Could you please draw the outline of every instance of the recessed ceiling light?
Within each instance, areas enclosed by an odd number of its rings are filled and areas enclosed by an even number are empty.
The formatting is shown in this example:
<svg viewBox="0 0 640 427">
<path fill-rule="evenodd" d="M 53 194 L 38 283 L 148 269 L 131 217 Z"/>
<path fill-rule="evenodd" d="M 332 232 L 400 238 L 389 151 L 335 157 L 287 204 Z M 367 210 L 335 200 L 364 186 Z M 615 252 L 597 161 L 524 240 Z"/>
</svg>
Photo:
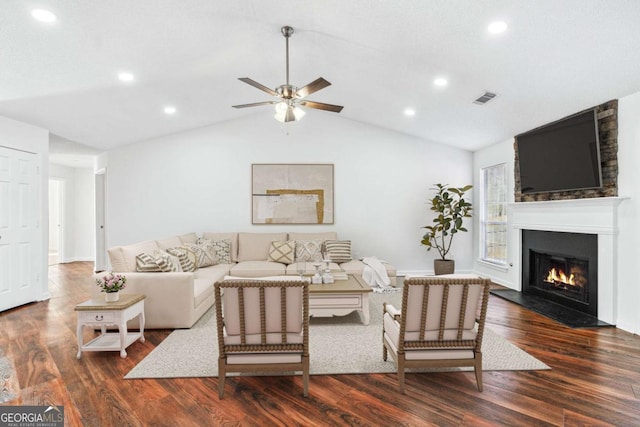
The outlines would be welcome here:
<svg viewBox="0 0 640 427">
<path fill-rule="evenodd" d="M 448 83 L 447 79 L 440 77 L 434 80 L 433 84 L 437 86 L 442 87 L 446 86 Z"/>
<path fill-rule="evenodd" d="M 495 21 L 491 23 L 490 23 L 487 29 L 490 33 L 494 34 L 498 34 L 502 33 L 506 31 L 508 27 L 507 23 L 503 21 Z"/>
<path fill-rule="evenodd" d="M 56 15 L 49 11 L 44 9 L 33 9 L 31 12 L 32 17 L 41 22 L 47 23 L 51 23 L 56 21 L 57 19 Z"/>
<path fill-rule="evenodd" d="M 414 109 L 410 108 L 406 108 L 404 111 L 404 114 L 407 116 L 415 116 L 416 112 Z"/>
<path fill-rule="evenodd" d="M 135 77 L 134 76 L 132 73 L 128 72 L 121 72 L 118 74 L 118 78 L 122 81 L 125 82 L 129 82 L 133 81 Z"/>
<path fill-rule="evenodd" d="M 168 106 L 164 107 L 164 113 L 168 115 L 171 115 L 176 113 L 176 108 L 172 106 Z"/>
</svg>

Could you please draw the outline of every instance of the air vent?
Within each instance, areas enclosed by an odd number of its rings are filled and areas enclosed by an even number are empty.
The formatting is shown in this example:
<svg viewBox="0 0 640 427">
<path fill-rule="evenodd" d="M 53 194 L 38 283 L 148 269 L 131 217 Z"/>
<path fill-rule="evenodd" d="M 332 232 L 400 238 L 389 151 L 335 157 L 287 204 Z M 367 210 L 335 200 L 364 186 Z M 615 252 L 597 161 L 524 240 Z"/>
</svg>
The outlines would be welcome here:
<svg viewBox="0 0 640 427">
<path fill-rule="evenodd" d="M 495 93 L 487 92 L 485 92 L 485 93 L 473 101 L 474 104 L 483 105 L 485 104 L 497 96 Z"/>
</svg>

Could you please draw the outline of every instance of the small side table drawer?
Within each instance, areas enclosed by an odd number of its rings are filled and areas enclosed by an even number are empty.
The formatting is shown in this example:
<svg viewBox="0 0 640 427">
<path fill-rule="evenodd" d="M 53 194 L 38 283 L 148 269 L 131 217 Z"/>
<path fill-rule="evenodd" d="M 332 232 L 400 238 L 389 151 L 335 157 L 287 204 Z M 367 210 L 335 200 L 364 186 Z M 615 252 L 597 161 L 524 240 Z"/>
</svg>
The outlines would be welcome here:
<svg viewBox="0 0 640 427">
<path fill-rule="evenodd" d="M 93 324 L 97 325 L 102 324 L 111 324 L 117 320 L 114 312 L 104 311 L 98 311 L 94 312 L 83 312 L 79 313 L 79 321 L 84 324 Z"/>
</svg>

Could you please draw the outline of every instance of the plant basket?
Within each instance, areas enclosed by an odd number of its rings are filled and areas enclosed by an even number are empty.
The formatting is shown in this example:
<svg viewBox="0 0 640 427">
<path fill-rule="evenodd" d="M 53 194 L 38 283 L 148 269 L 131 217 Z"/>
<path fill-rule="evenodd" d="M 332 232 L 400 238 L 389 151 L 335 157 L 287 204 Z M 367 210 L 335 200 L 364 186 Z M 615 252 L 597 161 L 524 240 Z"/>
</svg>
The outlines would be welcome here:
<svg viewBox="0 0 640 427">
<path fill-rule="evenodd" d="M 450 260 L 434 259 L 434 267 L 435 275 L 453 274 L 455 270 L 455 260 Z"/>
</svg>

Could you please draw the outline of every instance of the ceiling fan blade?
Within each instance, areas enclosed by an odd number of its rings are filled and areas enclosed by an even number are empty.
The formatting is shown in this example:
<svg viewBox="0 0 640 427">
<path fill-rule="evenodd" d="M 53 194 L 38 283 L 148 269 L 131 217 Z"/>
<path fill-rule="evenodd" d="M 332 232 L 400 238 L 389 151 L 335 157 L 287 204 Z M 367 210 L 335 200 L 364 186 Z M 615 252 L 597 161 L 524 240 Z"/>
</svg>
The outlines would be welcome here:
<svg viewBox="0 0 640 427">
<path fill-rule="evenodd" d="M 336 105 L 316 102 L 312 101 L 302 101 L 301 100 L 300 105 L 311 108 L 329 111 L 339 113 L 343 108 L 343 106 Z"/>
<path fill-rule="evenodd" d="M 279 96 L 279 94 L 273 90 L 251 79 L 247 77 L 242 77 L 244 78 L 239 78 L 239 80 L 244 82 L 265 92 L 273 96 Z"/>
<path fill-rule="evenodd" d="M 263 101 L 265 102 L 261 102 L 246 104 L 237 105 L 231 106 L 234 108 L 244 108 L 258 106 L 264 105 L 275 104 L 279 102 L 280 101 Z"/>
<path fill-rule="evenodd" d="M 303 98 L 311 94 L 331 85 L 332 84 L 323 78 L 321 77 L 301 88 L 296 91 L 296 98 Z"/>
</svg>

